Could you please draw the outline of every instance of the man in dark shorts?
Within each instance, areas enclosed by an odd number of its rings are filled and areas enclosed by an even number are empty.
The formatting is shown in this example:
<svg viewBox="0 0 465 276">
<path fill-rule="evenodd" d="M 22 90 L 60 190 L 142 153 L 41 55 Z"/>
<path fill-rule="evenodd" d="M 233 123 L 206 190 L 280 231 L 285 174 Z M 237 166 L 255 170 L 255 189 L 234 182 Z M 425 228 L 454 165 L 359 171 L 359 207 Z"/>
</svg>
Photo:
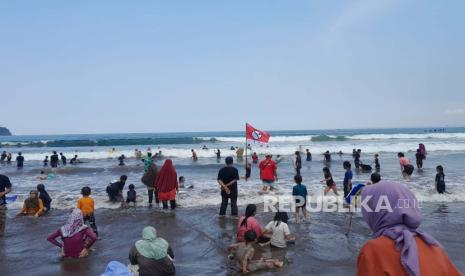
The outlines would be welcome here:
<svg viewBox="0 0 465 276">
<path fill-rule="evenodd" d="M 6 214 L 7 210 L 6 203 L 6 196 L 4 196 L 10 192 L 11 192 L 11 188 L 12 186 L 10 181 L 8 177 L 4 175 L 0 174 L 0 236 L 3 236 L 5 228 L 6 222 Z"/>
<path fill-rule="evenodd" d="M 226 166 L 221 169 L 218 174 L 218 179 L 217 177 L 218 182 L 221 187 L 221 194 L 222 200 L 219 215 L 222 216 L 225 216 L 229 198 L 231 201 L 231 216 L 238 216 L 237 200 L 238 192 L 237 182 L 239 179 L 239 174 L 237 169 L 233 165 L 233 158 L 228 156 L 225 160 Z"/>
<path fill-rule="evenodd" d="M 106 189 L 109 199 L 112 202 L 119 202 L 117 201 L 123 202 L 124 200 L 123 195 L 123 191 L 127 177 L 126 175 L 122 175 L 119 181 L 113 182 L 108 185 Z"/>
</svg>

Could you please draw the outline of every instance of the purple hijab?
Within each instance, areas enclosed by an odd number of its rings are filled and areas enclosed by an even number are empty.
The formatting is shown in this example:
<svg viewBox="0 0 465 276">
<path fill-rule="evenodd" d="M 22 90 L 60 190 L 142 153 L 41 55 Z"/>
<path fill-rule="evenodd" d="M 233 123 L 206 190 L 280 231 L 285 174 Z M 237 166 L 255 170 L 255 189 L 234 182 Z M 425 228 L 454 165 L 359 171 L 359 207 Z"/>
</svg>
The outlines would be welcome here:
<svg viewBox="0 0 465 276">
<path fill-rule="evenodd" d="M 418 229 L 422 221 L 422 217 L 420 209 L 418 205 L 419 203 L 415 196 L 406 188 L 402 185 L 394 182 L 382 181 L 376 184 L 364 187 L 361 195 L 362 203 L 366 197 L 371 197 L 366 204 L 373 212 L 362 208 L 362 214 L 364 219 L 373 231 L 375 239 L 383 235 L 395 241 L 396 250 L 400 251 L 402 265 L 408 275 L 420 275 L 418 251 L 414 237 L 418 235 L 424 241 L 429 245 L 434 246 L 442 246 L 432 236 Z M 388 205 L 387 200 L 392 211 L 380 208 L 376 213 L 376 207 L 380 206 L 384 207 Z M 379 205 L 378 202 L 383 202 Z"/>
</svg>

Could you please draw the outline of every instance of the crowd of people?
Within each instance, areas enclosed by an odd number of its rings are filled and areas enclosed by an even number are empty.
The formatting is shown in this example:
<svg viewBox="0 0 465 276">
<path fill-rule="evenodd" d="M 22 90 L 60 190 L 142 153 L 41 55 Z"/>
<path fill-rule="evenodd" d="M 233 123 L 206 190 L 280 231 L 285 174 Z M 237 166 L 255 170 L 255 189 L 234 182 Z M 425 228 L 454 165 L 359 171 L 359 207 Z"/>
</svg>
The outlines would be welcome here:
<svg viewBox="0 0 465 276">
<path fill-rule="evenodd" d="M 418 229 L 421 223 L 421 215 L 417 204 L 410 207 L 392 212 L 366 212 L 362 209 L 363 218 L 375 234 L 375 238 L 367 242 L 362 248 L 359 254 L 357 265 L 358 275 L 420 275 L 432 269 L 433 275 L 461 275 L 434 238 Z M 274 219 L 263 227 L 256 217 L 257 206 L 249 203 L 245 210 L 245 214 L 239 218 L 237 226 L 236 242 L 227 248 L 239 271 L 246 273 L 264 269 L 280 269 L 284 264 L 283 260 L 272 259 L 257 255 L 256 246 L 276 248 L 284 248 L 295 243 L 296 238 L 291 233 L 288 225 L 289 219 L 287 212 L 275 212 Z M 81 189 L 81 197 L 70 214 L 67 223 L 48 236 L 47 240 L 61 249 L 61 257 L 78 258 L 88 257 L 91 246 L 97 241 L 99 234 L 95 217 L 95 206 L 90 187 L 86 186 Z M 174 254 L 167 241 L 157 236 L 155 228 L 146 226 L 142 232 L 142 239 L 136 242 L 129 252 L 129 266 L 124 268 L 115 262 L 109 265 L 107 273 L 114 269 L 127 269 L 128 273 L 137 271 L 138 275 L 175 275 Z M 144 170 L 141 181 L 147 188 L 149 208 L 153 206 L 153 200 L 164 209 L 175 210 L 177 206 L 176 197 L 180 187 L 184 187 L 185 177 L 178 175 L 171 159 L 166 159 L 159 170 L 152 155 L 149 151 L 144 161 Z M 374 208 L 374 199 L 384 195 L 391 201 L 406 200 L 416 201 L 415 196 L 403 185 L 381 180 L 380 172 L 379 154 L 374 155 L 375 172 L 371 176 L 371 181 L 360 193 L 361 200 L 370 197 L 367 205 Z M 225 158 L 225 166 L 218 171 L 217 181 L 220 188 L 221 202 L 219 216 L 224 217 L 229 204 L 232 216 L 237 217 L 239 213 L 237 204 L 238 194 L 239 171 L 234 165 L 234 158 L 229 156 Z M 300 223 L 302 218 L 308 222 L 307 201 L 308 192 L 301 173 L 302 165 L 301 151 L 296 151 L 292 163 L 295 173 L 292 194 L 295 199 L 295 222 Z M 50 211 L 52 199 L 46 190 L 44 184 L 39 184 L 24 201 L 18 216 L 41 216 Z M 252 152 L 251 157 L 253 164 L 257 164 L 263 192 L 271 191 L 277 189 L 279 159 L 273 160 L 271 153 L 265 154 L 265 158 L 260 161 L 257 152 Z M 110 202 L 120 202 L 125 207 L 136 204 L 137 198 L 134 184 L 129 185 L 125 199 L 123 193 L 128 177 L 122 174 L 119 180 L 111 183 L 107 186 L 106 191 Z M 3 234 L 6 222 L 6 195 L 13 189 L 8 176 L 0 175 L 0 235 Z M 344 176 L 343 185 L 344 199 L 351 193 L 353 175 L 351 161 L 343 161 Z M 328 165 L 323 168 L 324 195 L 331 191 L 338 197 L 339 192 Z M 401 151 L 398 155 L 402 175 L 409 180 L 414 168 Z M 55 169 L 61 160 L 62 165 L 66 165 L 66 157 L 54 151 L 48 162 L 48 156 L 43 162 Z M 437 192 L 445 193 L 444 168 L 439 164 L 435 180 Z M 365 172 L 369 170 L 361 161 L 361 150 L 354 150 L 352 155 L 355 168 Z M 426 158 L 426 149 L 421 143 L 417 152 L 417 168 L 421 169 Z M 331 153 L 328 151 L 323 154 L 325 163 L 331 163 Z M 311 162 L 313 157 L 307 148 L 305 161 Z M 195 150 L 191 150 L 193 162 L 198 160 Z M 118 159 L 124 166 L 124 154 Z M 219 148 L 216 153 L 219 160 L 221 153 Z M 24 157 L 19 153 L 20 161 L 24 163 Z M 246 181 L 250 176 L 250 170 L 246 175 Z M 250 164 L 246 162 L 246 166 L 250 169 Z"/>
</svg>

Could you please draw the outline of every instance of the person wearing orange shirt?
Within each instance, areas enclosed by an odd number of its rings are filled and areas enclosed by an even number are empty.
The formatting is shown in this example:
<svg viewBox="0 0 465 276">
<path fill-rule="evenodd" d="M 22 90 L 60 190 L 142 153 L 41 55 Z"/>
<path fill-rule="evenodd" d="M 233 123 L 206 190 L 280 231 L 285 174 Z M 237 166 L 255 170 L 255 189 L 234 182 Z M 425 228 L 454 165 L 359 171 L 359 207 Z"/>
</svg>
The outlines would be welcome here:
<svg viewBox="0 0 465 276">
<path fill-rule="evenodd" d="M 21 210 L 18 215 L 18 216 L 22 215 L 27 216 L 32 216 L 37 217 L 41 216 L 44 212 L 44 208 L 42 200 L 38 197 L 38 191 L 34 190 L 32 190 L 29 197 L 24 201 L 24 204 Z"/>
<path fill-rule="evenodd" d="M 361 201 L 366 203 L 362 209 L 363 218 L 374 233 L 374 238 L 366 243 L 360 250 L 357 263 L 357 276 L 396 275 L 422 276 L 451 275 L 462 275 L 448 257 L 439 242 L 427 233 L 418 229 L 422 221 L 422 217 L 418 200 L 406 187 L 398 183 L 381 181 L 376 184 L 364 187 L 361 196 Z"/>
<path fill-rule="evenodd" d="M 77 208 L 80 209 L 83 215 L 84 222 L 85 224 L 88 220 L 90 226 L 94 232 L 96 236 L 98 236 L 98 232 L 97 227 L 95 222 L 94 209 L 94 202 L 93 198 L 90 197 L 91 192 L 91 188 L 87 186 L 81 189 L 82 198 L 79 199 L 77 204 Z"/>
</svg>

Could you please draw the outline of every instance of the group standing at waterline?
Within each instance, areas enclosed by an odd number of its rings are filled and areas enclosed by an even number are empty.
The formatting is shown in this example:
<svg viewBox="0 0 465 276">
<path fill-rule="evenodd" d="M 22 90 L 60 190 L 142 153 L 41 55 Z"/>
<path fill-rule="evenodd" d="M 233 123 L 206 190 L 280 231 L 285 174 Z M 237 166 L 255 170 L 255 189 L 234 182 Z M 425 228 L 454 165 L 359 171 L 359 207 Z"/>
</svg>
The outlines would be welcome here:
<svg viewBox="0 0 465 276">
<path fill-rule="evenodd" d="M 435 261 L 440 269 L 444 269 L 451 275 L 460 274 L 438 246 L 436 241 L 423 234 L 419 234 L 420 238 L 415 238 L 415 242 L 421 245 L 417 251 L 406 257 L 405 264 L 399 252 L 395 250 L 393 238 L 389 235 L 400 235 L 409 240 L 417 231 L 421 218 L 414 217 L 415 224 L 408 220 L 410 214 L 403 213 L 391 220 L 397 224 L 389 224 L 390 228 L 383 224 L 383 230 L 379 226 L 370 224 L 370 217 L 365 219 L 374 232 L 378 233 L 376 241 L 362 248 L 359 260 L 369 258 L 377 253 L 379 242 L 383 246 L 392 243 L 391 259 L 384 262 L 378 267 L 369 266 L 364 262 L 359 261 L 358 268 L 360 275 L 377 275 L 387 271 L 404 271 L 411 275 L 417 275 L 429 268 L 424 259 Z M 77 205 L 79 210 L 75 209 L 71 214 L 68 223 L 48 237 L 49 241 L 63 249 L 62 253 L 63 257 L 86 257 L 97 236 L 97 229 L 93 215 L 93 200 L 89 200 L 90 196 L 90 188 L 86 187 L 82 189 L 83 197 Z M 277 269 L 283 265 L 281 260 L 265 259 L 258 263 L 253 262 L 255 253 L 253 245 L 257 239 L 263 244 L 283 248 L 295 241 L 289 230 L 287 214 L 278 211 L 273 219 L 258 236 L 257 231 L 253 234 L 248 230 L 244 232 L 244 240 L 230 247 L 242 272 L 254 271 L 261 269 Z M 167 159 L 160 171 L 153 172 L 156 168 L 155 164 L 147 158 L 144 168 L 144 176 L 150 171 L 154 180 L 151 187 L 147 187 L 148 191 L 156 192 L 155 197 L 163 202 L 163 208 L 168 209 L 168 201 L 174 210 L 176 206 L 175 196 L 178 189 L 178 178 L 171 160 Z M 219 171 L 217 180 L 221 188 L 222 201 L 220 211 L 221 216 L 225 215 L 228 203 L 231 202 L 231 215 L 237 216 L 237 193 L 239 177 L 238 170 L 233 166 L 233 157 L 227 157 L 226 166 Z M 259 163 L 260 175 L 265 191 L 276 189 L 275 183 L 278 179 L 277 170 L 278 165 L 272 158 L 272 154 L 267 154 L 264 160 Z M 409 191 L 397 184 L 380 181 L 375 185 L 389 190 L 381 192 L 388 194 L 394 200 L 403 196 L 408 197 Z M 125 204 L 122 194 L 127 177 L 121 176 L 119 183 L 111 183 L 107 191 L 110 199 Z M 295 184 L 292 195 L 306 197 L 306 188 L 301 175 L 296 169 Z M 336 185 L 328 168 L 324 167 L 324 172 L 327 189 L 337 193 Z M 136 247 L 136 252 L 131 249 L 133 256 L 130 263 L 139 265 L 139 273 L 141 273 L 140 265 L 144 259 L 140 258 L 141 252 Z M 344 195 L 351 185 L 350 168 L 345 161 L 344 166 L 348 180 L 344 179 Z M 42 200 L 36 192 L 31 192 L 28 205 L 32 202 L 32 207 L 40 206 Z M 169 275 L 174 272 L 174 266 L 167 258 L 168 250 L 159 252 L 163 260 L 167 260 L 169 268 L 173 268 L 168 274 L 144 274 L 148 275 Z M 162 265 L 157 258 L 149 259 L 154 268 L 159 269 Z M 152 236 L 143 235 L 143 241 L 152 242 L 157 239 L 152 230 Z M 0 188 L 0 195 L 5 196 L 11 189 L 11 183 L 6 185 L 2 192 Z M 305 206 L 306 202 L 300 202 L 296 204 L 306 218 Z M 248 227 L 249 219 L 240 219 L 238 227 Z M 44 211 L 38 212 L 25 212 L 25 214 L 41 215 Z M 369 190 L 376 194 L 376 189 L 372 190 L 368 187 L 362 193 L 362 199 L 365 192 Z M 396 258 L 402 259 L 401 267 L 395 262 Z M 400 189 L 393 194 L 389 194 L 390 189 Z M 300 221 L 299 214 L 296 209 L 296 222 Z M 90 227 L 85 226 L 85 220 L 89 221 Z M 404 245 L 411 249 L 412 243 Z M 130 198 L 131 188 L 126 199 Z M 62 243 L 58 242 L 56 238 L 61 238 Z M 398 225 L 404 225 L 399 230 Z M 418 262 L 412 261 L 416 257 Z M 412 210 L 413 214 L 418 211 Z"/>
</svg>

